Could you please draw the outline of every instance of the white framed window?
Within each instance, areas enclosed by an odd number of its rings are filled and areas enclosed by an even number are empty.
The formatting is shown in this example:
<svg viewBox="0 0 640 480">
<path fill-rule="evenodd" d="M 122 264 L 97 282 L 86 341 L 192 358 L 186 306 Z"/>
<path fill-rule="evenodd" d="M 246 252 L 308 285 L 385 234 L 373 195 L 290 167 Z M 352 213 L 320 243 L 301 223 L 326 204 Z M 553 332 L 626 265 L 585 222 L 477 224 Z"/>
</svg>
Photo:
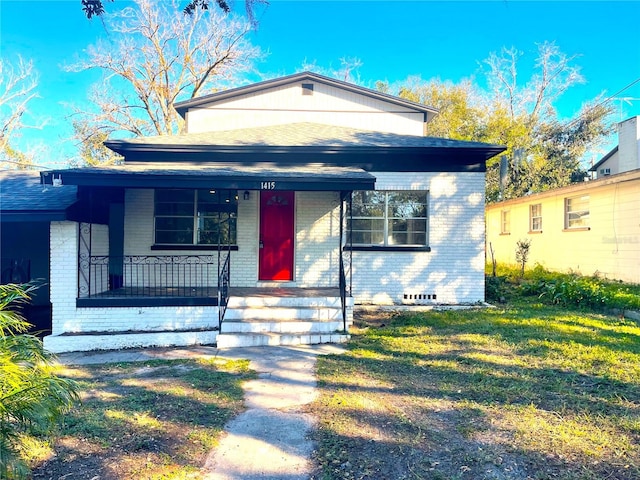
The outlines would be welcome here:
<svg viewBox="0 0 640 480">
<path fill-rule="evenodd" d="M 589 228 L 589 218 L 590 214 L 589 209 L 589 194 L 580 196 L 565 198 L 565 229 L 580 228 Z"/>
<path fill-rule="evenodd" d="M 501 221 L 500 230 L 501 234 L 509 234 L 510 232 L 510 211 L 508 210 L 502 210 L 501 213 Z"/>
<path fill-rule="evenodd" d="M 236 244 L 237 192 L 230 190 L 156 189 L 154 198 L 155 214 L 154 240 L 156 245 L 199 245 Z"/>
<path fill-rule="evenodd" d="M 530 232 L 542 232 L 542 204 L 531 204 L 530 207 Z"/>
<path fill-rule="evenodd" d="M 346 240 L 356 246 L 377 246 L 388 247 L 392 246 L 423 247 L 428 245 L 428 191 L 355 191 L 352 196 L 351 213 L 348 220 L 348 231 L 352 237 Z"/>
</svg>

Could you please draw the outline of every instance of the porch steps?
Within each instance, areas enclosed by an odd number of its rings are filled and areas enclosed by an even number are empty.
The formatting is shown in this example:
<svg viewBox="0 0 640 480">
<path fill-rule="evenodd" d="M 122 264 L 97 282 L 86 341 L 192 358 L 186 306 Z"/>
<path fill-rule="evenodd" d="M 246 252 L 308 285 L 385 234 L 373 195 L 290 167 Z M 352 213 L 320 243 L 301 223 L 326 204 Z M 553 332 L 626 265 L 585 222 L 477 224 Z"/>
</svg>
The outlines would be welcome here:
<svg viewBox="0 0 640 480">
<path fill-rule="evenodd" d="M 295 345 L 302 345 L 326 343 L 344 343 L 350 336 L 341 332 L 344 327 L 340 297 L 329 296 L 325 297 L 313 296 L 256 296 L 230 297 L 222 327 L 217 339 L 217 348 L 230 348 L 256 346 Z"/>
</svg>

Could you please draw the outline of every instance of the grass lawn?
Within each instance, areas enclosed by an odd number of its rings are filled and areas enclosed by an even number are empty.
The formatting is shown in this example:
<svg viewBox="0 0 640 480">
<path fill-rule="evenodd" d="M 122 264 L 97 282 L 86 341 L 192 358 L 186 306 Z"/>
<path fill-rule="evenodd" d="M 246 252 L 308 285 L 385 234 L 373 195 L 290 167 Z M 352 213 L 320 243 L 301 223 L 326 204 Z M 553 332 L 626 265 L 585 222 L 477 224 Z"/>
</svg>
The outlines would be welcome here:
<svg viewBox="0 0 640 480">
<path fill-rule="evenodd" d="M 317 443 L 315 479 L 594 479 L 640 479 L 640 327 L 635 322 L 614 317 L 522 301 L 494 309 L 394 315 L 369 314 L 358 319 L 346 355 L 318 358 L 320 398 L 310 408 L 320 419 L 315 438 Z"/>
<path fill-rule="evenodd" d="M 225 423 L 243 409 L 242 381 L 253 376 L 248 369 L 248 361 L 234 362 L 195 360 L 174 360 L 61 368 L 61 375 L 73 378 L 80 383 L 82 402 L 64 420 L 54 445 L 35 441 L 27 443 L 25 451 L 33 468 L 34 479 L 100 480 L 133 479 L 175 479 L 200 478 L 199 472 L 209 452 L 215 445 Z"/>
</svg>

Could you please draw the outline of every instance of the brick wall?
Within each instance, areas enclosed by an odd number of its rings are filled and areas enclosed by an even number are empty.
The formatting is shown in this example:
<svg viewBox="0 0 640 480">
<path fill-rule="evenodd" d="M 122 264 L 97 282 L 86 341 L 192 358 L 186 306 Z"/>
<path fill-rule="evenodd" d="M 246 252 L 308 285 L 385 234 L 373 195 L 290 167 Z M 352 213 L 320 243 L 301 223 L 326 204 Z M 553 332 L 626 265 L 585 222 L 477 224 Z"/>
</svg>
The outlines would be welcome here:
<svg viewBox="0 0 640 480">
<path fill-rule="evenodd" d="M 296 192 L 296 249 L 295 266 L 297 285 L 303 287 L 337 287 L 339 270 L 339 231 L 340 227 L 339 208 L 339 194 L 335 192 Z"/>
<path fill-rule="evenodd" d="M 430 252 L 353 252 L 353 294 L 357 303 L 397 304 L 470 303 L 484 300 L 484 173 L 403 173 L 373 172 L 377 179 L 376 190 L 429 190 L 429 240 Z"/>
</svg>

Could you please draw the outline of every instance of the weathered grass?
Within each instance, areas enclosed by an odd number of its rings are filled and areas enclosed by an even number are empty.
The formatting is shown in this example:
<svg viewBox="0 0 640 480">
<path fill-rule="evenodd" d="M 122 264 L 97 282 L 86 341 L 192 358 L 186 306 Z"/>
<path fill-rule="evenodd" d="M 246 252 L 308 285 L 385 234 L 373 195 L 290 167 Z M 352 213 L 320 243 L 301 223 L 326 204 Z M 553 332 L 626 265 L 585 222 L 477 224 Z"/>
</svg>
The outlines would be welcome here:
<svg viewBox="0 0 640 480">
<path fill-rule="evenodd" d="M 197 478 L 207 454 L 216 444 L 225 423 L 243 409 L 241 382 L 252 375 L 248 370 L 248 362 L 220 362 L 189 360 L 176 360 L 61 368 L 61 374 L 76 380 L 80 384 L 82 403 L 66 417 L 54 447 L 28 459 L 34 467 L 34 478 L 58 478 L 70 473 L 75 478 L 123 479 L 127 478 L 166 479 Z"/>
<path fill-rule="evenodd" d="M 640 328 L 636 323 L 616 317 L 523 302 L 503 309 L 438 312 L 399 315 L 381 320 L 373 316 L 361 323 L 345 355 L 318 359 L 320 395 L 312 410 L 322 419 L 316 437 L 319 446 L 316 457 L 318 469 L 314 477 L 325 479 L 369 478 L 514 479 L 640 479 Z"/>
</svg>

